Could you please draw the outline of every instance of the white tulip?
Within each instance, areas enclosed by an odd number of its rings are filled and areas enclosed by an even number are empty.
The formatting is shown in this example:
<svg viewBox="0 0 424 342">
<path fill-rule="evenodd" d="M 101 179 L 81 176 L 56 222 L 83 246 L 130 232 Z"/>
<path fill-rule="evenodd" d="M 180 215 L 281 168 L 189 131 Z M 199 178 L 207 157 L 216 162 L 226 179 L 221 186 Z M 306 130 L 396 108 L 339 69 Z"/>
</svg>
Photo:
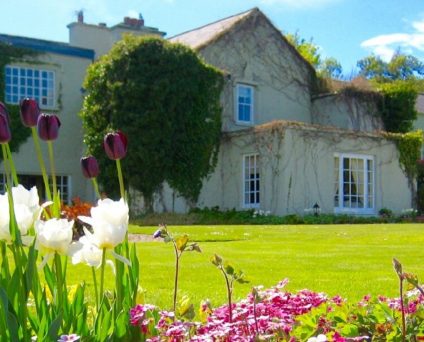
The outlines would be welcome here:
<svg viewBox="0 0 424 342">
<path fill-rule="evenodd" d="M 128 206 L 122 198 L 120 201 L 113 201 L 109 199 L 105 199 L 103 200 L 99 200 L 97 206 L 91 209 L 91 217 L 81 216 L 78 217 L 80 220 L 90 225 L 93 229 L 93 233 L 90 237 L 90 241 L 100 249 L 112 249 L 124 241 L 128 228 L 129 211 Z"/>
<path fill-rule="evenodd" d="M 21 235 L 26 235 L 28 231 L 41 211 L 38 194 L 36 187 L 32 187 L 30 191 L 26 189 L 21 185 L 12 188 L 12 194 L 14 205 L 14 211 L 18 227 L 20 231 Z M 9 225 L 10 221 L 8 196 L 7 193 L 0 196 L 0 240 L 4 240 L 11 243 L 11 237 L 9 231 Z"/>
<path fill-rule="evenodd" d="M 67 254 L 69 247 L 72 241 L 73 227 L 74 221 L 69 221 L 66 219 L 58 219 L 54 218 L 46 221 L 38 220 L 35 223 L 35 230 L 37 235 L 36 242 L 36 248 L 46 254 L 46 257 L 56 253 L 63 255 Z"/>
<path fill-rule="evenodd" d="M 78 242 L 73 243 L 70 247 L 69 254 L 72 258 L 72 263 L 75 264 L 81 263 L 85 263 L 90 266 L 95 267 L 100 267 L 102 260 L 102 250 L 92 243 L 87 235 L 81 237 Z"/>
</svg>

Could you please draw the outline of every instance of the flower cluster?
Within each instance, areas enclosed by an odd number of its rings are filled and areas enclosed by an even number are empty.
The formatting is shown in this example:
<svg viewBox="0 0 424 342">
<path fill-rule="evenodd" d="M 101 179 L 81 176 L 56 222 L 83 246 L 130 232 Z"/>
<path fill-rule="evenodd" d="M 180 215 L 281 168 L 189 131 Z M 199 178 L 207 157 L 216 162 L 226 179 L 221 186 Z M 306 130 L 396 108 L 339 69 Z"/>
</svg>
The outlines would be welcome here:
<svg viewBox="0 0 424 342">
<path fill-rule="evenodd" d="M 212 310 L 209 305 L 202 303 L 199 312 L 203 322 L 189 322 L 176 319 L 173 312 L 163 311 L 152 305 L 138 305 L 130 311 L 131 325 L 138 326 L 148 341 L 155 342 L 164 341 L 195 341 L 199 342 L 214 341 L 270 341 L 347 342 L 401 340 L 400 329 L 401 303 L 399 298 L 388 298 L 383 296 L 373 297 L 366 295 L 357 304 L 350 304 L 340 296 L 330 298 L 323 294 L 304 290 L 294 293 L 283 291 L 288 280 L 284 280 L 274 287 L 269 289 L 256 288 L 244 300 L 232 305 L 233 320 L 230 324 L 228 306 L 222 306 Z M 408 292 L 404 311 L 408 318 L 407 340 L 424 340 L 424 331 L 421 327 L 424 323 L 424 296 L 418 291 Z"/>
<path fill-rule="evenodd" d="M 253 218 L 260 217 L 266 217 L 270 215 L 271 213 L 271 211 L 267 210 L 269 211 L 261 210 L 255 210 L 252 215 Z"/>
<path fill-rule="evenodd" d="M 159 341 L 165 337 L 172 341 L 179 341 L 188 340 L 189 335 L 191 341 L 229 340 L 234 341 L 253 341 L 255 336 L 265 339 L 270 339 L 288 335 L 292 329 L 297 316 L 304 314 L 326 302 L 327 296 L 306 290 L 293 294 L 282 290 L 287 283 L 286 279 L 273 288 L 264 290 L 259 289 L 256 296 L 250 295 L 245 299 L 233 305 L 233 320 L 230 324 L 228 306 L 222 306 L 210 311 L 208 305 L 202 305 L 201 310 L 210 312 L 205 323 L 193 322 L 185 322 L 174 319 L 174 314 L 166 311 L 159 311 L 156 307 L 148 305 L 139 305 L 130 311 L 131 324 L 138 326 L 146 335 L 151 337 L 151 341 Z M 152 318 L 159 314 L 160 317 L 153 329 L 151 329 Z M 254 300 L 258 297 L 262 299 L 258 302 Z"/>
</svg>

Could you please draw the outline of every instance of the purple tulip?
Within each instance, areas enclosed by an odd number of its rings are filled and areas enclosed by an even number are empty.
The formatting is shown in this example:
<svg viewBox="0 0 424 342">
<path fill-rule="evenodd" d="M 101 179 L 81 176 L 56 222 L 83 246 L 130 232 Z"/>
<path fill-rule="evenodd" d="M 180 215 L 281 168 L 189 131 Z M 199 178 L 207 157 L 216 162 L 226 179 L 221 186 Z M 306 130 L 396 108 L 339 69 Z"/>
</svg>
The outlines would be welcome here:
<svg viewBox="0 0 424 342">
<path fill-rule="evenodd" d="M 56 115 L 52 114 L 49 114 L 41 113 L 38 118 L 37 124 L 38 134 L 40 138 L 41 139 L 45 141 L 49 141 L 57 139 L 58 135 L 58 132 L 61 125 L 61 123 L 59 119 Z"/>
<path fill-rule="evenodd" d="M 7 112 L 5 113 L 2 112 L 1 107 L 0 108 L 0 144 L 8 143 L 11 139 L 11 133 L 8 120 Z"/>
<path fill-rule="evenodd" d="M 40 110 L 37 101 L 33 99 L 28 98 L 24 98 L 20 103 L 20 110 L 21 120 L 24 126 L 29 127 L 33 127 L 37 126 L 37 121 L 40 114 Z"/>
<path fill-rule="evenodd" d="M 99 166 L 97 161 L 95 157 L 93 156 L 87 156 L 82 158 L 81 159 L 81 166 L 84 177 L 89 178 L 96 178 L 99 173 Z"/>
<path fill-rule="evenodd" d="M 120 131 L 109 133 L 104 137 L 104 148 L 107 155 L 111 160 L 116 160 L 124 158 L 127 152 L 127 137 Z"/>
<path fill-rule="evenodd" d="M 3 104 L 5 103 L 0 102 L 0 115 L 4 115 L 6 118 L 9 125 L 10 125 L 10 119 L 9 114 L 5 105 Z"/>
</svg>

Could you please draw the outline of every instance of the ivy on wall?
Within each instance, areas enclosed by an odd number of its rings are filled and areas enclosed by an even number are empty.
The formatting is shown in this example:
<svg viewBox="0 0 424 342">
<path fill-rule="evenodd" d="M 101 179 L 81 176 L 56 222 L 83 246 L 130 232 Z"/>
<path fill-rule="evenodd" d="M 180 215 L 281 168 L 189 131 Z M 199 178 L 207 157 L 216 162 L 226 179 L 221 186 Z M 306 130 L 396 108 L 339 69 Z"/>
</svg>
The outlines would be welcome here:
<svg viewBox="0 0 424 342">
<path fill-rule="evenodd" d="M 420 159 L 421 149 L 423 142 L 423 131 L 418 130 L 413 132 L 401 133 L 387 133 L 387 138 L 395 142 L 397 146 L 399 153 L 399 162 L 401 166 L 408 178 L 414 179 L 417 175 L 417 161 Z"/>
<path fill-rule="evenodd" d="M 39 53 L 32 50 L 15 47 L 11 45 L 0 42 L 0 101 L 5 103 L 5 66 L 11 62 L 23 60 L 26 57 L 37 55 Z M 19 151 L 19 146 L 31 135 L 31 131 L 27 127 L 23 126 L 20 120 L 19 106 L 17 105 L 6 104 L 9 113 L 10 121 L 10 125 L 12 133 L 12 139 L 10 143 L 10 147 L 13 153 Z"/>
</svg>

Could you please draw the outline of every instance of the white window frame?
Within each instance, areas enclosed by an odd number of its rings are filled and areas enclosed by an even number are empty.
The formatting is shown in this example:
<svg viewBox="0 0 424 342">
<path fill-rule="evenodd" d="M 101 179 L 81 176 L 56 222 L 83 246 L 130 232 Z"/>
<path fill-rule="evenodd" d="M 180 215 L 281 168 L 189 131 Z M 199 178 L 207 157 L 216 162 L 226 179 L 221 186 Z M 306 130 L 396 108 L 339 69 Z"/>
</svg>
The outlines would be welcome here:
<svg viewBox="0 0 424 342">
<path fill-rule="evenodd" d="M 60 194 L 60 198 L 64 203 L 69 204 L 71 203 L 72 195 L 71 180 L 71 176 L 67 175 L 56 175 L 56 181 L 57 189 Z M 52 185 L 52 180 L 51 176 L 49 176 L 49 181 L 51 187 Z M 62 191 L 65 185 L 67 189 L 67 192 Z"/>
<path fill-rule="evenodd" d="M 254 102 L 255 94 L 255 88 L 251 85 L 246 84 L 242 83 L 238 83 L 236 86 L 235 103 L 235 120 L 237 124 L 244 125 L 253 125 L 254 123 L 254 112 L 255 100 Z M 241 88 L 246 88 L 250 89 L 251 93 L 250 114 L 250 120 L 240 120 L 239 111 L 239 93 Z"/>
<path fill-rule="evenodd" d="M 336 153 L 333 157 L 333 165 L 335 158 L 338 158 L 339 165 L 338 166 L 338 188 L 339 192 L 338 195 L 339 197 L 338 206 L 334 206 L 334 212 L 337 213 L 360 214 L 367 215 L 371 215 L 375 214 L 375 196 L 376 198 L 375 189 L 375 160 L 374 156 L 370 155 L 359 154 L 349 153 Z M 344 173 L 343 160 L 346 159 L 359 159 L 363 160 L 363 185 L 364 208 L 353 208 L 344 206 Z M 368 189 L 369 177 L 367 166 L 369 160 L 372 162 L 371 178 L 372 196 L 371 203 L 369 203 L 369 193 Z M 336 194 L 333 192 L 333 199 Z"/>
<path fill-rule="evenodd" d="M 260 167 L 259 154 L 255 153 L 251 154 L 247 154 L 243 155 L 242 172 L 242 204 L 243 208 L 259 208 L 260 206 L 261 195 L 260 188 L 261 190 L 260 182 L 261 184 L 260 173 Z M 254 173 L 253 178 L 250 178 L 251 172 L 246 173 L 247 163 L 252 157 L 254 161 L 253 167 L 249 166 L 249 171 L 253 169 Z M 252 203 L 250 200 L 250 197 L 253 193 L 255 199 Z M 253 190 L 250 189 L 250 185 L 253 180 Z M 256 193 L 259 197 L 259 201 L 256 201 Z M 259 182 L 259 189 L 257 189 L 257 183 L 255 182 Z M 248 199 L 246 202 L 246 194 Z"/>
<path fill-rule="evenodd" d="M 55 109 L 56 103 L 56 82 L 55 80 L 56 76 L 55 71 L 46 69 L 41 69 L 30 66 L 6 65 L 5 70 L 5 103 L 18 105 L 22 99 L 27 97 L 36 99 L 41 109 Z M 16 71 L 16 75 L 12 74 Z M 30 72 L 32 76 L 28 76 Z M 38 76 L 35 76 L 37 72 Z"/>
</svg>

